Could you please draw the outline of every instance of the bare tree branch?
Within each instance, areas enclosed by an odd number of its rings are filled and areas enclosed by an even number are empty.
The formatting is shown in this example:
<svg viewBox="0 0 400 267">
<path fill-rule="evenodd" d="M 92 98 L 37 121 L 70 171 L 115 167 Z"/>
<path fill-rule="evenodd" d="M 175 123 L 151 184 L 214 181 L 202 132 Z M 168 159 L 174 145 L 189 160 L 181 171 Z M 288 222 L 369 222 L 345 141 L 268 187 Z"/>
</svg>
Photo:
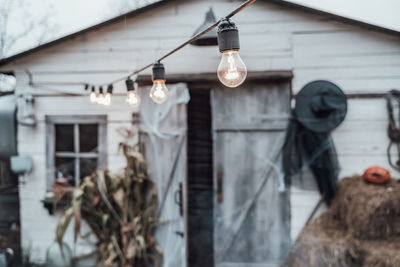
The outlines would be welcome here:
<svg viewBox="0 0 400 267">
<path fill-rule="evenodd" d="M 45 13 L 39 16 L 30 9 L 27 0 L 0 0 L 0 58 L 7 56 L 11 51 L 15 51 L 15 47 L 17 44 L 21 45 L 24 40 L 36 40 L 37 44 L 43 43 L 47 39 L 55 35 L 57 26 L 51 22 L 52 17 L 50 5 L 44 8 Z M 22 18 L 17 25 L 11 23 L 12 19 L 14 22 L 16 17 Z"/>
</svg>

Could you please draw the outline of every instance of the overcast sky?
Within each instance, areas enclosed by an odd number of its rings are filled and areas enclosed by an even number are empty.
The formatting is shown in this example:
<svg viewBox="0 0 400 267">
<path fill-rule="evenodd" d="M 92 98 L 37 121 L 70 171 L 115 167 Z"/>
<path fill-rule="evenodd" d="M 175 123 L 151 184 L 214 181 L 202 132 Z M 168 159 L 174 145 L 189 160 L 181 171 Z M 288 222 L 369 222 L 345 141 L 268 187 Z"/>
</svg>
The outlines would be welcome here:
<svg viewBox="0 0 400 267">
<path fill-rule="evenodd" d="M 57 34 L 53 38 L 59 37 L 76 31 L 118 15 L 119 10 L 115 7 L 124 0 L 28 0 L 30 7 L 36 10 L 42 10 L 45 3 L 52 5 L 54 12 L 53 18 L 58 27 Z M 289 1 L 302 4 L 340 15 L 345 16 L 400 31 L 400 0 L 291 0 Z M 11 54 L 31 47 L 36 44 L 31 40 L 27 39 L 14 48 Z M 16 19 L 13 24 L 18 25 L 20 19 Z M 155 0 L 137 0 L 148 2 Z"/>
</svg>

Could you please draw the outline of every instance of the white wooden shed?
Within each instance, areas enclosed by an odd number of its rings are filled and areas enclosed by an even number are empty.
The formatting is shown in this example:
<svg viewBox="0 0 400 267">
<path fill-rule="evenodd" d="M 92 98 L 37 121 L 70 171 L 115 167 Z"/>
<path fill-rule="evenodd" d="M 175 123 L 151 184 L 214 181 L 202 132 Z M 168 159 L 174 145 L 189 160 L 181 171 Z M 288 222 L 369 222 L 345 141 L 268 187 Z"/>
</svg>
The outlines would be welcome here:
<svg viewBox="0 0 400 267">
<path fill-rule="evenodd" d="M 217 266 L 276 266 L 290 243 L 298 234 L 320 194 L 316 191 L 291 188 L 290 192 L 278 192 L 279 178 L 279 153 L 284 136 L 291 100 L 306 83 L 322 79 L 329 80 L 341 87 L 348 97 L 348 113 L 344 122 L 333 134 L 341 168 L 340 178 L 360 172 L 373 164 L 390 168 L 386 156 L 388 141 L 386 106 L 382 96 L 391 89 L 400 87 L 400 32 L 383 28 L 283 1 L 260 0 L 233 18 L 240 30 L 241 55 L 248 69 L 248 79 L 240 88 L 228 89 L 218 83 L 216 69 L 220 59 L 218 47 L 189 46 L 164 61 L 171 97 L 169 103 L 157 107 L 147 99 L 150 71 L 138 77 L 143 102 L 140 110 L 134 110 L 125 103 L 126 89 L 123 82 L 116 86 L 111 106 L 106 108 L 90 104 L 82 83 L 106 83 L 152 61 L 190 37 L 203 20 L 211 5 L 218 18 L 224 16 L 243 1 L 235 0 L 163 0 L 19 54 L 0 60 L 0 72 L 14 74 L 17 80 L 16 95 L 33 94 L 36 126 L 18 124 L 18 154 L 33 157 L 34 168 L 20 187 L 21 234 L 23 246 L 32 246 L 35 261 L 44 262 L 46 250 L 53 241 L 58 215 L 49 215 L 41 203 L 58 171 L 57 166 L 73 160 L 73 176 L 79 178 L 95 167 L 117 171 L 124 166 L 123 156 L 118 153 L 118 143 L 123 140 L 116 130 L 121 127 L 139 127 L 147 153 L 153 178 L 158 184 L 161 200 L 165 199 L 164 219 L 177 219 L 157 236 L 165 251 L 164 266 L 206 266 L 211 261 Z M 174 201 L 174 193 L 183 184 L 185 210 L 182 217 Z M 139 114 L 139 123 L 134 123 L 132 114 Z M 70 141 L 58 144 L 56 138 Z M 174 179 L 168 184 L 170 173 Z M 399 174 L 391 168 L 394 177 Z"/>
</svg>

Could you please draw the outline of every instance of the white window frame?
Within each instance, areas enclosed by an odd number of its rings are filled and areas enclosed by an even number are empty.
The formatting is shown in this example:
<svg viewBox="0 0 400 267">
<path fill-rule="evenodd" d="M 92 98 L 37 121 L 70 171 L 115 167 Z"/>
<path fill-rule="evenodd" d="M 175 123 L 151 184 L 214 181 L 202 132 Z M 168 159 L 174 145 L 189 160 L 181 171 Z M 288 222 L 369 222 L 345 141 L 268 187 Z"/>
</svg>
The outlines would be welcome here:
<svg viewBox="0 0 400 267">
<path fill-rule="evenodd" d="M 75 158 L 75 186 L 79 185 L 80 179 L 80 171 L 79 158 L 97 158 L 97 168 L 105 171 L 107 163 L 107 115 L 48 115 L 45 117 L 46 127 L 46 167 L 47 187 L 47 191 L 52 191 L 52 185 L 55 179 L 55 160 L 56 156 L 61 157 L 68 157 Z M 79 124 L 98 124 L 98 152 L 79 152 Z M 70 124 L 74 125 L 74 152 L 55 152 L 55 125 L 59 125 L 61 124 Z"/>
</svg>

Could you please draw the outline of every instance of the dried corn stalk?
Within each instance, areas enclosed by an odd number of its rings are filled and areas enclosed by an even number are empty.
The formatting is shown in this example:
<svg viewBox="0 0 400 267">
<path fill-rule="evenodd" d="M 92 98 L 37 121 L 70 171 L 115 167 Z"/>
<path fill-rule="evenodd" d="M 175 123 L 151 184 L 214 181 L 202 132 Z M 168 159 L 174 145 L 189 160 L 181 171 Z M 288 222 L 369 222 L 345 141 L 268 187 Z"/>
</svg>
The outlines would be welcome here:
<svg viewBox="0 0 400 267">
<path fill-rule="evenodd" d="M 107 172 L 97 172 L 85 178 L 79 188 L 74 189 L 71 207 L 66 210 L 59 220 L 56 233 L 58 242 L 62 244 L 63 236 L 73 216 L 75 221 L 75 243 L 80 231 L 81 220 L 85 220 L 91 228 L 98 240 L 97 244 L 99 255 L 98 263 L 107 266 L 161 266 L 162 251 L 155 241 L 154 232 L 156 226 L 160 224 L 157 218 L 158 201 L 156 185 L 149 178 L 146 162 L 143 156 L 132 147 L 122 142 L 120 146 L 127 160 L 127 167 L 122 175 L 114 175 Z"/>
</svg>

